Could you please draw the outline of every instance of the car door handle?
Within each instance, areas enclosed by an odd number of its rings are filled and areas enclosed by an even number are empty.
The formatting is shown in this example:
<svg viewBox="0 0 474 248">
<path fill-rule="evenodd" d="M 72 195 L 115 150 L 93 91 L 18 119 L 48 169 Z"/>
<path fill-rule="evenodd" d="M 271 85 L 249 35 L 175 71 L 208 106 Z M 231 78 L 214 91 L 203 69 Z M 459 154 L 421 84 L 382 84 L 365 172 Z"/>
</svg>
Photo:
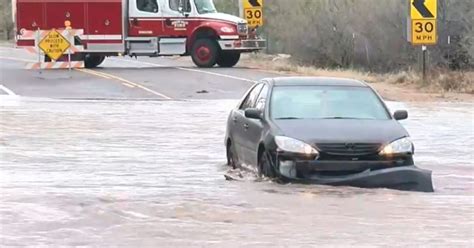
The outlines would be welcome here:
<svg viewBox="0 0 474 248">
<path fill-rule="evenodd" d="M 248 125 L 247 123 L 243 125 L 245 129 L 248 129 L 249 127 L 249 123 Z"/>
</svg>

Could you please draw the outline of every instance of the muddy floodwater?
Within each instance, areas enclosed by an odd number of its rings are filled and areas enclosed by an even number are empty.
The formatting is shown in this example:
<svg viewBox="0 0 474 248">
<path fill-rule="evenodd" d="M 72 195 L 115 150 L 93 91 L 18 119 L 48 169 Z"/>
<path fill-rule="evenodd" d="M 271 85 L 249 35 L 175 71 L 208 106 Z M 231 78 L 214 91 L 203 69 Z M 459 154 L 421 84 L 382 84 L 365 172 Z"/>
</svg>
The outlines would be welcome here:
<svg viewBox="0 0 474 248">
<path fill-rule="evenodd" d="M 419 167 L 433 170 L 436 193 L 401 192 L 383 189 L 365 189 L 292 184 L 282 185 L 266 181 L 259 182 L 246 172 L 243 181 L 226 181 L 223 176 L 228 169 L 225 165 L 224 132 L 228 111 L 236 104 L 236 100 L 193 101 L 68 101 L 14 98 L 1 100 L 0 115 L 0 246 L 24 246 L 166 247 L 313 247 L 317 244 L 321 246 L 406 246 L 474 247 L 474 169 L 473 160 L 474 138 L 474 105 L 461 103 L 412 104 L 400 106 L 409 109 L 410 119 L 402 122 L 411 134 L 416 147 L 416 162 Z M 398 104 L 391 103 L 392 108 L 398 108 Z"/>
</svg>

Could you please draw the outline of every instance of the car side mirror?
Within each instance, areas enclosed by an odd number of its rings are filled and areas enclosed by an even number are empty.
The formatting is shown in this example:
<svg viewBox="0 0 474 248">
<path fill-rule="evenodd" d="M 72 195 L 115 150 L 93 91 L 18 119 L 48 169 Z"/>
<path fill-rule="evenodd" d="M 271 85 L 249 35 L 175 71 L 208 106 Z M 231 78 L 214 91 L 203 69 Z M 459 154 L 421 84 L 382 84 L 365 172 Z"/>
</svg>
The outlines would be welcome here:
<svg viewBox="0 0 474 248">
<path fill-rule="evenodd" d="M 395 120 L 404 120 L 408 118 L 408 112 L 405 110 L 399 110 L 395 112 L 393 116 Z"/>
<path fill-rule="evenodd" d="M 258 110 L 260 109 L 253 108 L 249 108 L 245 110 L 245 117 L 248 118 L 253 119 L 257 119 L 261 120 L 262 118 L 262 111 Z"/>
</svg>

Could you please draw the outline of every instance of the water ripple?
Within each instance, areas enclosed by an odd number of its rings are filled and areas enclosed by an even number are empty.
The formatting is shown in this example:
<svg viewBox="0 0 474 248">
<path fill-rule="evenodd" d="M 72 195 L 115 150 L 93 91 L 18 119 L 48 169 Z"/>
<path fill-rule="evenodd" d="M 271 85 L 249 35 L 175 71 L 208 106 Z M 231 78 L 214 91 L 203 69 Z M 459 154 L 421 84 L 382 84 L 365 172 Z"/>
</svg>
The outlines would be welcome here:
<svg viewBox="0 0 474 248">
<path fill-rule="evenodd" d="M 474 121 L 472 104 L 413 104 L 404 106 L 410 110 L 410 119 L 403 122 L 416 144 L 418 166 L 433 170 L 437 192 L 433 194 L 403 192 L 380 189 L 375 190 L 311 185 L 281 185 L 265 181 L 245 180 L 241 182 L 227 182 L 223 178 L 225 157 L 223 138 L 228 110 L 236 105 L 234 100 L 175 102 L 54 101 L 32 99 L 0 106 L 0 177 L 1 181 L 0 218 L 0 244 L 5 245 L 57 246 L 194 247 L 267 247 L 282 246 L 305 247 L 317 244 L 329 246 L 379 246 L 386 245 L 467 247 L 473 245 L 474 179 L 473 173 Z"/>
</svg>

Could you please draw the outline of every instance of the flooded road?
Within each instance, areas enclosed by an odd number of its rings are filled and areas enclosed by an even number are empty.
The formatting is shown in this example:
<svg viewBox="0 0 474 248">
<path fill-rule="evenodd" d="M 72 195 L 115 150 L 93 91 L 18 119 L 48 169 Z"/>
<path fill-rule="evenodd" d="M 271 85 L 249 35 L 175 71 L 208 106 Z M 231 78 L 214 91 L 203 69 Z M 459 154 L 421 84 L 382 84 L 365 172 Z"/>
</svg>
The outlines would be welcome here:
<svg viewBox="0 0 474 248">
<path fill-rule="evenodd" d="M 313 185 L 280 185 L 269 182 L 256 182 L 250 175 L 243 181 L 226 181 L 223 176 L 227 169 L 225 165 L 224 132 L 228 112 L 237 102 L 233 100 L 172 101 L 64 101 L 31 99 L 12 100 L 0 108 L 0 246 L 28 245 L 33 246 L 157 247 L 273 247 L 277 246 L 312 247 L 316 244 L 331 246 L 421 246 L 468 247 L 474 245 L 474 167 L 473 163 L 474 129 L 473 104 L 412 104 L 408 106 L 410 118 L 403 123 L 410 133 L 415 144 L 417 166 L 433 170 L 436 193 L 417 193 L 378 189 L 337 188 Z"/>
</svg>

